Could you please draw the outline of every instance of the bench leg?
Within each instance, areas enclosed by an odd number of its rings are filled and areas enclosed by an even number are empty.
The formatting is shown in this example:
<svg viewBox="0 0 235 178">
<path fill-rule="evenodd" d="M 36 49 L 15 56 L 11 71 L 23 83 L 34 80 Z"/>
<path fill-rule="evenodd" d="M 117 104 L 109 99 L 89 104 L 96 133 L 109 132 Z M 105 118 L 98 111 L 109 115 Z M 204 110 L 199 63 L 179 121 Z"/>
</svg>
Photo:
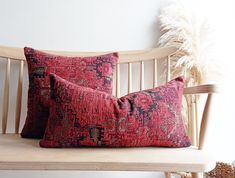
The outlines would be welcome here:
<svg viewBox="0 0 235 178">
<path fill-rule="evenodd" d="M 203 173 L 192 173 L 192 178 L 203 178 Z"/>
<path fill-rule="evenodd" d="M 171 178 L 171 173 L 169 172 L 165 172 L 165 178 Z"/>
</svg>

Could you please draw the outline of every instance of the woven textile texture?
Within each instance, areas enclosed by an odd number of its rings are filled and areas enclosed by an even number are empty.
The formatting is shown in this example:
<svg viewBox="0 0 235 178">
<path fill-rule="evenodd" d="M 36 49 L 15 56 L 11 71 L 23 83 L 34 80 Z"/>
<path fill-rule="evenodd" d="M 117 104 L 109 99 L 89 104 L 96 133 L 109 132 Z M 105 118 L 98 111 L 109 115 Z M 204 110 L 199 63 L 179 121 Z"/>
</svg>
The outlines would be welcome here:
<svg viewBox="0 0 235 178">
<path fill-rule="evenodd" d="M 44 133 L 49 114 L 50 88 L 50 82 L 49 73 L 54 73 L 73 83 L 109 93 L 110 95 L 112 91 L 112 84 L 113 74 L 118 58 L 118 53 L 113 53 L 100 56 L 86 57 L 70 57 L 53 55 L 42 52 L 31 48 L 25 47 L 24 50 L 28 66 L 29 78 L 28 103 L 28 109 L 26 121 L 24 127 L 22 131 L 21 136 L 25 138 L 42 138 Z"/>
<path fill-rule="evenodd" d="M 204 174 L 204 178 L 235 178 L 235 164 L 230 164 L 221 162 L 217 162 L 216 165 L 215 169 L 214 169 L 211 171 Z"/>
<path fill-rule="evenodd" d="M 117 98 L 107 93 L 76 85 L 55 75 L 51 75 L 51 102 L 50 113 L 44 137 L 40 142 L 40 146 L 45 147 L 77 147 L 88 146 L 95 147 L 99 146 L 104 147 L 133 147 L 152 146 L 175 147 L 185 147 L 190 146 L 190 140 L 186 134 L 182 118 L 181 111 L 182 98 L 184 83 L 184 79 L 181 77 L 175 79 L 162 86 L 156 88 L 133 93 L 127 95 L 120 98 Z"/>
</svg>

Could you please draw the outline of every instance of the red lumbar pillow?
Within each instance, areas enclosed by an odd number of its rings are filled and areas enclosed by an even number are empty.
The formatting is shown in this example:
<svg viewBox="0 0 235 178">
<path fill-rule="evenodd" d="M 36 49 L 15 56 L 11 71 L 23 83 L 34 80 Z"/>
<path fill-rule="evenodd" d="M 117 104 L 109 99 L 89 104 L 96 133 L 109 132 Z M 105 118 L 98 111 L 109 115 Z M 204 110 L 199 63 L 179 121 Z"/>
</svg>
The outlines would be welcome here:
<svg viewBox="0 0 235 178">
<path fill-rule="evenodd" d="M 51 99 L 50 114 L 45 132 L 44 137 L 40 142 L 40 147 L 71 147 L 92 146 L 115 147 L 155 146 L 172 147 L 183 147 L 190 146 L 190 140 L 186 134 L 181 113 L 182 98 L 184 83 L 184 79 L 181 77 L 175 79 L 162 86 L 156 88 L 133 93 L 127 95 L 121 98 L 117 98 L 109 94 L 74 84 L 55 75 L 51 75 Z"/>
<path fill-rule="evenodd" d="M 67 80 L 79 85 L 89 87 L 98 90 L 106 92 L 111 94 L 112 90 L 112 83 L 114 68 L 115 68 L 118 57 L 117 53 L 113 53 L 99 56 L 87 57 L 70 57 L 53 55 L 42 52 L 31 48 L 25 47 L 24 50 L 28 66 L 29 78 L 28 103 L 28 109 L 26 121 L 24 127 L 22 131 L 21 136 L 27 138 L 42 138 L 44 133 L 47 121 L 49 114 L 50 86 L 50 82 L 49 73 L 54 73 L 62 77 Z"/>
</svg>

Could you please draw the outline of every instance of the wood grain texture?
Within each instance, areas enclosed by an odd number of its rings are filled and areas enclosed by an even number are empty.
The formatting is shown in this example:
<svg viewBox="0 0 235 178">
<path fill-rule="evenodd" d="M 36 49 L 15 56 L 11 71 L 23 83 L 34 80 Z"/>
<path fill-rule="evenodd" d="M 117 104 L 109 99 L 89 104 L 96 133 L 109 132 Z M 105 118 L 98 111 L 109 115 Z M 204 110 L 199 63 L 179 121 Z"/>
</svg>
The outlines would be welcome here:
<svg viewBox="0 0 235 178">
<path fill-rule="evenodd" d="M 166 81 L 170 81 L 171 79 L 171 65 L 170 56 L 171 55 L 167 56 L 167 68 Z"/>
<path fill-rule="evenodd" d="M 157 68 L 158 64 L 157 63 L 157 59 L 153 59 L 153 88 L 157 87 L 157 82 L 158 84 L 157 77 L 157 72 L 158 72 Z"/>
<path fill-rule="evenodd" d="M 117 64 L 116 69 L 116 97 L 118 97 L 119 99 L 120 95 L 120 64 Z"/>
<path fill-rule="evenodd" d="M 195 128 L 196 139 L 195 137 L 196 141 L 196 145 L 198 148 L 199 144 L 199 122 L 198 117 L 199 119 L 198 114 L 199 110 L 198 109 L 198 97 L 199 96 L 195 95 L 195 113 L 196 122 L 195 125 L 196 123 Z"/>
<path fill-rule="evenodd" d="M 11 61 L 8 57 L 7 62 L 5 78 L 4 92 L 3 101 L 3 106 L 2 123 L 2 133 L 4 134 L 6 133 L 8 118 L 9 101 L 9 97 L 10 81 L 10 73 L 11 65 Z"/>
<path fill-rule="evenodd" d="M 198 145 L 196 143 L 196 125 L 197 119 L 195 113 L 195 102 L 194 95 L 191 101 L 191 142 L 193 146 L 194 146 Z"/>
<path fill-rule="evenodd" d="M 132 81 L 133 83 L 132 78 L 132 63 L 128 63 L 128 93 L 131 93 L 132 91 Z"/>
<path fill-rule="evenodd" d="M 187 133 L 191 141 L 193 139 L 192 130 L 192 116 L 191 118 L 192 112 L 192 106 L 191 102 L 192 98 L 191 95 L 185 95 L 185 98 L 187 103 L 188 119 L 187 117 L 188 121 L 187 126 L 188 126 Z"/>
<path fill-rule="evenodd" d="M 172 55 L 178 51 L 178 49 L 174 47 L 168 47 L 164 48 L 155 48 L 143 50 L 122 51 L 119 51 L 119 59 L 118 63 L 138 62 L 155 58 L 160 59 L 165 58 L 170 55 Z M 7 58 L 11 58 L 17 60 L 25 60 L 24 51 L 23 53 L 23 48 L 19 48 L 3 46 L 0 46 L 0 57 Z M 75 52 L 61 51 L 57 51 L 41 50 L 52 54 L 64 55 L 69 56 L 91 56 L 105 54 L 115 51 L 97 52 Z"/>
<path fill-rule="evenodd" d="M 15 133 L 18 134 L 19 132 L 20 119 L 21 113 L 22 103 L 22 99 L 23 83 L 23 77 L 24 61 L 22 60 L 20 61 L 19 70 L 19 76 L 18 80 L 17 95 L 16 104 L 15 121 Z"/>
<path fill-rule="evenodd" d="M 145 80 L 145 76 L 144 73 L 145 75 L 144 68 L 144 63 L 142 60 L 140 63 L 140 90 L 144 90 L 145 85 L 144 87 Z"/>
<path fill-rule="evenodd" d="M 115 171 L 163 171 L 168 172 L 172 171 L 201 172 L 208 171 L 214 168 L 215 164 L 209 153 L 192 147 L 188 148 L 163 148 L 159 147 L 129 148 L 88 148 L 66 149 L 52 149 L 40 148 L 39 145 L 38 140 L 28 139 L 23 139 L 17 134 L 0 135 L 0 169 L 15 170 L 92 170 Z"/>
<path fill-rule="evenodd" d="M 63 149 L 50 149 L 40 148 L 38 144 L 38 140 L 23 139 L 17 134 L 0 134 L 0 169 L 11 170 L 81 170 L 134 171 L 152 171 L 175 172 L 201 172 L 208 171 L 214 168 L 215 162 L 208 154 L 202 150 L 205 140 L 208 125 L 209 111 L 211 103 L 212 93 L 218 92 L 216 85 L 200 85 L 202 86 L 189 87 L 184 89 L 184 93 L 186 97 L 192 94 L 198 94 L 209 93 L 205 107 L 200 128 L 199 145 L 199 149 L 191 147 L 178 149 L 149 147 L 145 148 L 93 148 Z M 119 59 L 116 71 L 116 96 L 120 98 L 120 89 L 121 85 L 120 72 L 120 64 L 126 63 L 128 66 L 128 92 L 132 92 L 132 65 L 135 61 L 140 63 L 140 89 L 144 89 L 144 61 L 153 59 L 153 86 L 157 87 L 157 60 L 163 58 L 167 59 L 167 74 L 166 79 L 170 81 L 170 56 L 178 51 L 176 48 L 171 47 L 167 48 L 157 48 L 144 50 L 128 51 L 123 51 L 119 52 Z M 0 46 L 0 57 L 6 58 L 12 58 L 20 61 L 20 68 L 16 108 L 10 108 L 16 110 L 15 123 L 15 133 L 19 133 L 19 128 L 21 109 L 24 65 L 23 62 L 25 59 L 22 48 L 17 48 Z M 10 59 L 7 60 L 7 69 L 5 81 L 3 108 L 2 129 L 3 133 L 6 133 L 8 116 L 9 94 L 10 66 Z M 57 54 L 71 56 L 91 56 L 109 53 L 110 52 L 73 52 L 45 51 L 53 54 Z M 190 116 L 193 110 L 191 102 L 189 106 L 191 110 Z M 188 125 L 192 130 L 192 122 Z"/>
<path fill-rule="evenodd" d="M 212 100 L 212 96 L 213 96 L 212 94 L 208 94 L 208 95 L 204 109 L 202 117 L 200 129 L 199 140 L 199 149 L 202 150 L 204 146 L 205 142 L 206 135 L 208 131 L 209 120 L 210 108 Z"/>
<path fill-rule="evenodd" d="M 208 85 L 202 85 L 191 87 L 184 88 L 184 94 L 195 94 L 210 93 L 217 93 L 218 91 L 218 87 L 216 85 L 210 84 L 206 84 Z"/>
<path fill-rule="evenodd" d="M 167 172 L 164 173 L 165 177 L 166 178 L 171 178 L 171 173 Z"/>
<path fill-rule="evenodd" d="M 203 174 L 201 173 L 192 173 L 192 178 L 203 178 Z"/>
</svg>

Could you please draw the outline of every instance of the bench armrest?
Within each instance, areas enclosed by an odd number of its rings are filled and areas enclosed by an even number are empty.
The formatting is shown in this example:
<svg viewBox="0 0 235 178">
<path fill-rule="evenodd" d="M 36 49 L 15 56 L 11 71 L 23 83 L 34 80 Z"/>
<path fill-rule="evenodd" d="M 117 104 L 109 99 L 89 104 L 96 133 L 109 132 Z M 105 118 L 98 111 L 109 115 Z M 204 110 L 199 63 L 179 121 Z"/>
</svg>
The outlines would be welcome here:
<svg viewBox="0 0 235 178">
<path fill-rule="evenodd" d="M 208 94 L 206 102 L 204 108 L 201 121 L 199 137 L 199 147 L 198 147 L 200 150 L 203 149 L 206 135 L 207 133 L 209 122 L 209 118 L 210 110 L 212 99 L 213 93 L 217 93 L 218 92 L 218 88 L 216 85 L 210 84 L 206 84 L 208 85 L 202 85 L 190 87 L 184 88 L 184 94 Z"/>
<path fill-rule="evenodd" d="M 184 88 L 184 94 L 196 94 L 209 93 L 207 94 L 211 93 L 215 93 L 218 92 L 218 87 L 216 85 L 212 84 L 208 84 L 206 85 L 202 85 L 190 87 Z"/>
</svg>

